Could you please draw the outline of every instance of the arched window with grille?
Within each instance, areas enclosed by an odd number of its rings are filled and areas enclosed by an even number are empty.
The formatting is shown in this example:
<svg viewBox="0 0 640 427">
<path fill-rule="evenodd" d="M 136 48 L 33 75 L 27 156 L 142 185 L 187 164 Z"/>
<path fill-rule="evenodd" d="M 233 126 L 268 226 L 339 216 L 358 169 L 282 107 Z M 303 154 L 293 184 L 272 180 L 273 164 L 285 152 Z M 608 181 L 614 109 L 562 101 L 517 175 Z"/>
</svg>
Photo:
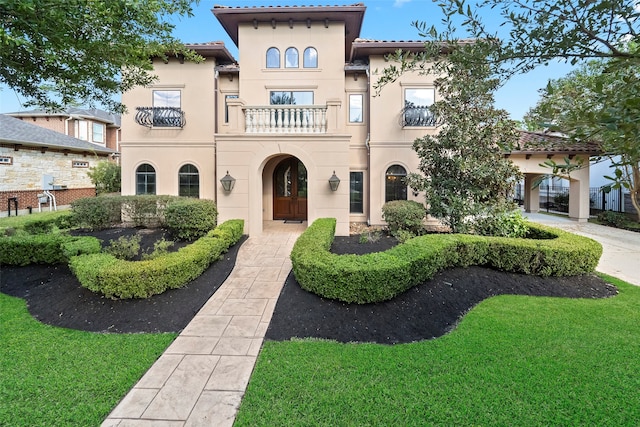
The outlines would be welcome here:
<svg viewBox="0 0 640 427">
<path fill-rule="evenodd" d="M 318 66 L 318 58 L 317 51 L 315 48 L 311 47 L 307 47 L 304 51 L 303 58 L 303 68 L 317 68 Z"/>
<path fill-rule="evenodd" d="M 276 47 L 272 47 L 267 50 L 266 57 L 266 67 L 269 68 L 279 68 L 280 66 L 280 51 Z"/>
<path fill-rule="evenodd" d="M 405 168 L 400 165 L 392 165 L 387 170 L 385 176 L 385 202 L 397 200 L 407 200 L 407 186 L 406 181 L 407 173 Z"/>
<path fill-rule="evenodd" d="M 136 195 L 152 195 L 156 194 L 156 172 L 152 165 L 146 164 L 141 164 L 136 170 Z"/>
<path fill-rule="evenodd" d="M 186 164 L 181 167 L 178 174 L 179 182 L 179 196 L 186 197 L 190 197 L 199 198 L 199 171 L 194 165 L 190 164 Z"/>
</svg>

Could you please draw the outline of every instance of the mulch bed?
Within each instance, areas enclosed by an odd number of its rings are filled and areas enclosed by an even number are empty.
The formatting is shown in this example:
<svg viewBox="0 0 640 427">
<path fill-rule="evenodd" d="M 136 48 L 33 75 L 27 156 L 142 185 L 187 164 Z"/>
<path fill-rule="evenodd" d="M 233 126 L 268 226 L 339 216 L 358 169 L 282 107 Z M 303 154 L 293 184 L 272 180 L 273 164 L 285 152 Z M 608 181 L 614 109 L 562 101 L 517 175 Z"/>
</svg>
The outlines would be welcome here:
<svg viewBox="0 0 640 427">
<path fill-rule="evenodd" d="M 594 275 L 557 278 L 545 278 L 507 273 L 479 267 L 449 269 L 442 272 L 429 281 L 411 289 L 391 301 L 364 305 L 348 304 L 322 298 L 301 289 L 291 273 L 286 280 L 266 335 L 268 340 L 284 340 L 309 337 L 335 340 L 341 342 L 373 342 L 387 344 L 405 343 L 438 337 L 450 331 L 471 308 L 488 297 L 503 294 L 511 294 L 576 298 L 602 298 L 617 295 L 617 289 Z M 33 317 L 46 324 L 88 331 L 121 333 L 144 332 L 180 332 L 227 278 L 233 268 L 239 247 L 246 238 L 235 245 L 197 279 L 180 289 L 174 289 L 148 299 L 112 300 L 83 288 L 65 265 L 50 266 L 36 265 L 21 267 L 3 267 L 0 276 L 0 292 L 25 299 L 29 310 Z M 361 254 L 388 249 L 397 243 L 394 239 L 384 236 L 376 242 L 359 243 L 359 235 L 347 237 L 336 237 L 331 250 L 337 253 L 352 253 Z M 113 229 L 88 233 L 107 241 L 123 234 L 142 233 L 142 249 L 152 248 L 153 243 L 165 234 L 162 230 Z"/>
</svg>

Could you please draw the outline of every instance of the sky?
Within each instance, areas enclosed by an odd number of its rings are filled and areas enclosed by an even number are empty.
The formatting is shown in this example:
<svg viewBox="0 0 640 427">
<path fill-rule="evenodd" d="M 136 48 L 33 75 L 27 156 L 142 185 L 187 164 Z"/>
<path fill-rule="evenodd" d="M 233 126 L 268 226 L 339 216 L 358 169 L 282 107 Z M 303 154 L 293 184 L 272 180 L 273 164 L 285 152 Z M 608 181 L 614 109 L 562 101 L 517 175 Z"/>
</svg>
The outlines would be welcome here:
<svg viewBox="0 0 640 427">
<path fill-rule="evenodd" d="M 293 5 L 334 4 L 345 5 L 361 2 L 367 6 L 360 37 L 381 40 L 420 40 L 418 32 L 411 24 L 415 21 L 422 21 L 436 25 L 440 24 L 443 15 L 435 0 L 324 0 L 293 1 L 219 0 L 202 0 L 194 8 L 194 16 L 189 18 L 178 18 L 171 20 L 175 27 L 174 35 L 186 43 L 199 43 L 213 41 L 222 41 L 235 58 L 238 59 L 238 50 L 211 12 L 214 4 L 244 7 L 277 5 L 284 6 Z M 534 106 L 539 98 L 538 90 L 546 86 L 548 80 L 563 77 L 573 68 L 561 62 L 547 66 L 542 66 L 535 70 L 524 75 L 515 76 L 496 93 L 496 106 L 509 112 L 512 119 L 520 120 L 529 109 Z M 0 113 L 14 112 L 24 109 L 20 103 L 25 101 L 9 88 L 3 86 L 0 92 Z M 489 11 L 480 13 L 491 30 L 497 31 L 499 27 L 499 16 Z"/>
</svg>

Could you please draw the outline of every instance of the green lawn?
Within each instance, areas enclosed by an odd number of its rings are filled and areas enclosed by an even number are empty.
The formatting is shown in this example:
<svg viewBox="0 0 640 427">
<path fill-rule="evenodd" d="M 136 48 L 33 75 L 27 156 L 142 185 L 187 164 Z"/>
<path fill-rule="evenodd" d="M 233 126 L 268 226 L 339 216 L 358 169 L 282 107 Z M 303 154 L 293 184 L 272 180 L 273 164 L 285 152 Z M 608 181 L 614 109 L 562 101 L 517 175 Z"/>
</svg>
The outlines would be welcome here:
<svg viewBox="0 0 640 427">
<path fill-rule="evenodd" d="M 602 276 L 619 287 L 620 295 L 609 299 L 586 300 L 515 296 L 500 296 L 482 302 L 469 313 L 454 332 L 434 340 L 402 345 L 349 344 L 312 340 L 265 343 L 238 415 L 236 426 L 254 426 L 449 425 L 516 425 L 521 426 L 564 425 L 633 426 L 640 418 L 640 289 L 610 277 Z"/>
<path fill-rule="evenodd" d="M 98 426 L 121 399 L 175 338 L 176 334 L 105 334 L 84 332 L 48 326 L 35 321 L 28 312 L 23 300 L 0 294 L 0 426 Z"/>
</svg>

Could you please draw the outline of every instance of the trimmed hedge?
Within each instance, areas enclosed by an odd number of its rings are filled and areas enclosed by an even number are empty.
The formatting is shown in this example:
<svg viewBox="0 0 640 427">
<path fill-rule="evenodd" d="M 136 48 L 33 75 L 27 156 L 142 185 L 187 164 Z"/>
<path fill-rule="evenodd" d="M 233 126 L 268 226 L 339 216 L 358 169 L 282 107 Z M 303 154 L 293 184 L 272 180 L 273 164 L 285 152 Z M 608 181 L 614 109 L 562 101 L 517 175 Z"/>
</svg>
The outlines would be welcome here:
<svg viewBox="0 0 640 427">
<path fill-rule="evenodd" d="M 218 212 L 214 201 L 205 199 L 184 198 L 179 200 L 175 200 L 168 204 L 164 212 L 165 219 L 165 223 L 171 234 L 181 239 L 190 240 L 203 236 L 216 225 Z"/>
<path fill-rule="evenodd" d="M 583 274 L 594 271 L 602 252 L 602 246 L 594 240 L 537 224 L 530 224 L 532 238 L 520 239 L 457 234 L 439 235 L 434 234 L 417 237 L 384 252 L 361 255 L 338 255 L 328 252 L 334 237 L 336 220 L 332 218 L 323 218 L 315 221 L 297 240 L 291 253 L 294 274 L 301 287 L 320 296 L 351 303 L 372 303 L 390 299 L 412 287 L 428 280 L 443 269 L 458 266 L 486 266 L 510 272 L 543 276 L 567 276 Z"/>
<path fill-rule="evenodd" d="M 102 253 L 72 257 L 69 263 L 70 268 L 83 286 L 95 292 L 99 292 L 110 298 L 144 298 L 161 293 L 168 289 L 181 287 L 199 276 L 231 246 L 239 241 L 243 232 L 244 220 L 229 220 L 219 226 L 191 244 L 182 248 L 176 252 L 165 254 L 151 260 L 139 261 L 130 261 L 120 260 L 111 255 Z"/>
<path fill-rule="evenodd" d="M 51 264 L 63 263 L 68 261 L 70 256 L 84 254 L 96 253 L 101 250 L 100 241 L 96 238 L 88 236 L 76 237 L 58 233 L 51 234 L 25 235 L 24 234 L 0 238 L 0 265 L 17 265 L 22 266 L 34 263 Z"/>
</svg>

